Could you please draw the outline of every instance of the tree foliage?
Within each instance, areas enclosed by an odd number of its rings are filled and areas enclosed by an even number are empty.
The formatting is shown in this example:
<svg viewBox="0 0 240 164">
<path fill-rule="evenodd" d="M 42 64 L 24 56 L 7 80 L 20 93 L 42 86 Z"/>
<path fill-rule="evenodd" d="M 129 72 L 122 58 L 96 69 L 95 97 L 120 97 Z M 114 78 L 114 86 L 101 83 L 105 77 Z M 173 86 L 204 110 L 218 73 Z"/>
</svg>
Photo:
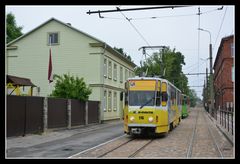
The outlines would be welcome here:
<svg viewBox="0 0 240 164">
<path fill-rule="evenodd" d="M 23 27 L 19 26 L 19 28 L 16 23 L 15 17 L 12 13 L 8 13 L 7 16 L 7 21 L 6 19 L 7 26 L 6 24 L 7 28 L 7 43 L 8 43 L 13 40 L 21 36 L 22 34 L 21 30 L 22 30 Z"/>
<path fill-rule="evenodd" d="M 70 76 L 69 74 L 64 74 L 63 76 L 55 75 L 54 76 L 54 80 L 56 80 L 55 88 L 50 96 L 55 97 L 61 98 L 76 99 L 83 101 L 87 101 L 89 97 L 89 96 L 92 92 L 92 90 L 88 87 L 86 85 L 83 78 L 81 78 L 79 79 L 78 77 L 74 78 L 74 76 Z"/>
<path fill-rule="evenodd" d="M 198 98 L 196 93 L 195 90 L 191 89 L 189 93 L 190 102 L 190 106 L 193 107 L 197 106 L 196 105 L 197 99 L 199 102 L 199 98 Z"/>
<path fill-rule="evenodd" d="M 124 48 L 118 48 L 114 47 L 113 49 L 120 53 L 121 54 L 130 61 L 132 61 L 131 56 L 126 54 L 123 49 Z"/>
<path fill-rule="evenodd" d="M 185 65 L 184 58 L 184 56 L 179 52 L 175 52 L 175 49 L 172 50 L 168 47 L 157 53 L 153 53 L 152 57 L 147 58 L 145 62 L 143 62 L 141 67 L 136 68 L 135 73 L 136 75 L 140 75 L 147 70 L 147 75 L 150 76 L 159 76 L 166 79 L 172 83 L 183 92 L 183 93 L 188 95 L 189 91 L 188 82 L 188 78 L 183 74 L 182 69 L 182 65 Z"/>
</svg>

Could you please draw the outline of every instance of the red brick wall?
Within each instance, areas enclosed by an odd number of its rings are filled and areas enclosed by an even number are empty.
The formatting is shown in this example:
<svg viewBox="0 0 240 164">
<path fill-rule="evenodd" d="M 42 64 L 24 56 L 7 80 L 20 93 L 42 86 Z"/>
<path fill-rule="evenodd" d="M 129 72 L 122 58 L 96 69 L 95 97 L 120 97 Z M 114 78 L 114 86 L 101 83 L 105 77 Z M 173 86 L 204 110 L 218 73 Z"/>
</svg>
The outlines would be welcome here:
<svg viewBox="0 0 240 164">
<path fill-rule="evenodd" d="M 233 59 L 231 53 L 231 43 L 233 43 L 233 37 L 231 37 L 222 40 L 221 45 L 219 48 L 218 55 L 215 62 L 214 73 L 214 79 L 215 99 L 215 106 L 217 109 L 219 105 L 221 108 L 226 106 L 226 102 L 233 102 L 233 88 L 232 75 L 232 71 Z"/>
</svg>

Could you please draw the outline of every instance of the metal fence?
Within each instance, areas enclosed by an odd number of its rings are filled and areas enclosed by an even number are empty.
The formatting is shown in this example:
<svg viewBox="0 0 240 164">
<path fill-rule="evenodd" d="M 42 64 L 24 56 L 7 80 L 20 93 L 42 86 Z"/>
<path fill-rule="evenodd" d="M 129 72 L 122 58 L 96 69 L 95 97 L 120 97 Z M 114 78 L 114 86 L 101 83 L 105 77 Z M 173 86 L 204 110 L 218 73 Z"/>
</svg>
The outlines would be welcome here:
<svg viewBox="0 0 240 164">
<path fill-rule="evenodd" d="M 234 115 L 233 108 L 230 107 L 225 109 L 220 110 L 220 125 L 225 128 L 229 133 L 230 131 L 233 136 L 234 130 L 234 126 L 233 128 L 234 124 L 233 120 Z"/>
</svg>

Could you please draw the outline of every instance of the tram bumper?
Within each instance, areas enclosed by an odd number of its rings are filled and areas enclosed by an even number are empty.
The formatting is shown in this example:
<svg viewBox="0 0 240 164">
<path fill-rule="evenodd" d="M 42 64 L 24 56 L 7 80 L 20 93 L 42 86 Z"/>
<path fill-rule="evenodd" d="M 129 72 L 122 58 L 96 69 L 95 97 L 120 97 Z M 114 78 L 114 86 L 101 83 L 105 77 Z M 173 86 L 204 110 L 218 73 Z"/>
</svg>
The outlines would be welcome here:
<svg viewBox="0 0 240 164">
<path fill-rule="evenodd" d="M 142 133 L 142 129 L 140 128 L 131 128 L 131 133 L 134 134 L 141 134 Z"/>
</svg>

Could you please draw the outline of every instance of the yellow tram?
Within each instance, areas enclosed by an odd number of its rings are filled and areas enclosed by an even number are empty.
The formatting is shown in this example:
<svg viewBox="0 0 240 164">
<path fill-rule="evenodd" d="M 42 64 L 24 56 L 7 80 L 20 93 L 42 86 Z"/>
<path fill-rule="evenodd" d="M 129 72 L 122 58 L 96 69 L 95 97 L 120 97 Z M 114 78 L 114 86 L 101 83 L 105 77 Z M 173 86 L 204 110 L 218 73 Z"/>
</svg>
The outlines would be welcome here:
<svg viewBox="0 0 240 164">
<path fill-rule="evenodd" d="M 171 130 L 180 123 L 181 119 L 181 91 L 168 81 L 168 80 L 160 78 L 152 77 L 137 77 L 133 78 L 129 78 L 125 84 L 125 96 L 124 119 L 124 132 L 131 135 L 140 134 L 155 134 L 166 133 Z"/>
</svg>

